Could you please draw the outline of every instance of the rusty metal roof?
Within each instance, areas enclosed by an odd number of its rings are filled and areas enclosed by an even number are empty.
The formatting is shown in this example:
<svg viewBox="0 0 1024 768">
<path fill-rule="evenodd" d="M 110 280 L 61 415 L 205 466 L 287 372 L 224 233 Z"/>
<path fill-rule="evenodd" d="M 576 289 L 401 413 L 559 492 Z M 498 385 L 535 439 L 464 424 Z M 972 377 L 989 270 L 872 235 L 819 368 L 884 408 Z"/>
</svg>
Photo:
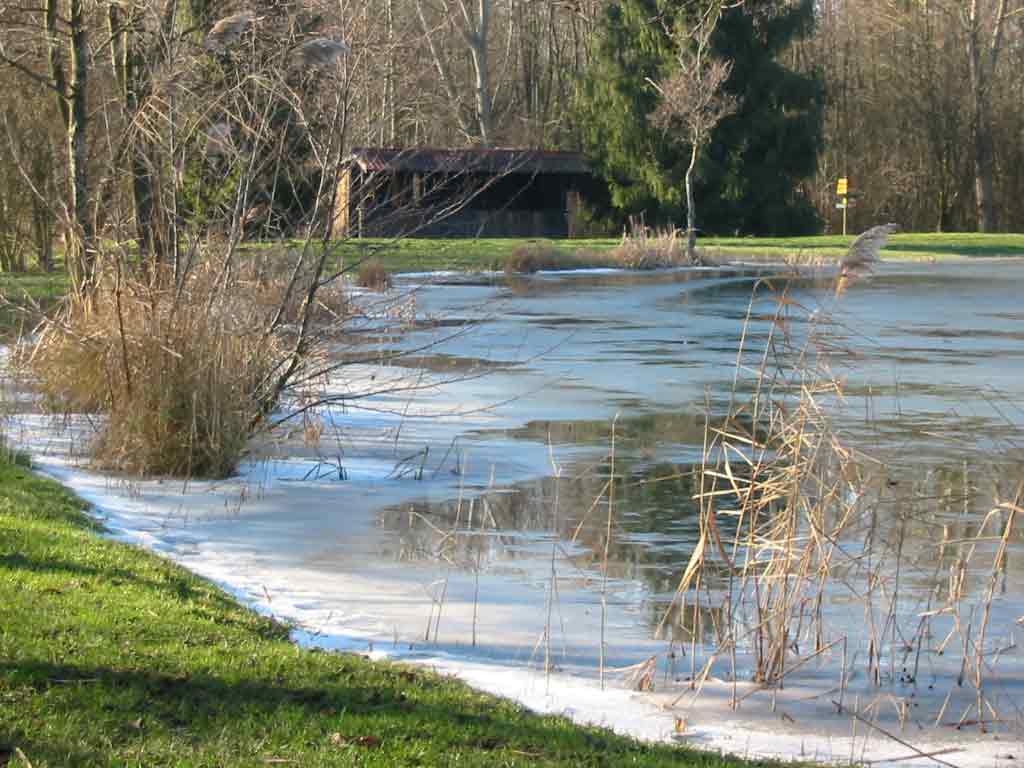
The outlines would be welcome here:
<svg viewBox="0 0 1024 768">
<path fill-rule="evenodd" d="M 571 152 L 500 148 L 496 149 L 376 148 L 355 148 L 348 160 L 365 172 L 467 173 L 516 174 L 588 174 L 590 171 L 582 154 Z"/>
</svg>

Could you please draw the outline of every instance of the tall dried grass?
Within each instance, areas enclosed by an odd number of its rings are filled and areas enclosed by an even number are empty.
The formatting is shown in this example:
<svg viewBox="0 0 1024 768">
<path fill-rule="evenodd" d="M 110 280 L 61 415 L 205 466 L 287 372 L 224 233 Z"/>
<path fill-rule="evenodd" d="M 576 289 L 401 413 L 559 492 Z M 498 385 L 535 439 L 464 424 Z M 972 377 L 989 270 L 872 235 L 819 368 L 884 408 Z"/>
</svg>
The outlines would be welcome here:
<svg viewBox="0 0 1024 768">
<path fill-rule="evenodd" d="M 356 282 L 359 286 L 377 292 L 383 292 L 392 286 L 392 278 L 383 263 L 376 259 L 370 259 L 360 263 Z"/>
<path fill-rule="evenodd" d="M 884 464 L 846 445 L 830 416 L 843 402 L 843 382 L 832 368 L 838 333 L 827 312 L 803 306 L 785 292 L 770 294 L 776 310 L 765 315 L 756 289 L 743 330 L 728 414 L 723 422 L 707 425 L 699 482 L 700 530 L 698 542 L 679 582 L 671 617 L 691 612 L 691 687 L 699 692 L 717 663 L 727 663 L 732 671 L 734 707 L 756 690 L 783 688 L 788 676 L 818 657 L 840 657 L 834 698 L 841 713 L 848 681 L 855 675 L 879 688 L 886 684 L 915 684 L 921 659 L 959 648 L 961 671 L 950 690 L 973 683 L 976 697 L 957 722 L 986 726 L 1001 719 L 987 693 L 998 651 L 986 643 L 1000 573 L 1005 570 L 1007 549 L 1021 507 L 1024 483 L 969 527 L 970 532 L 954 542 L 933 492 L 890 480 Z M 849 625 L 830 626 L 826 607 L 837 599 L 865 616 L 866 652 L 847 657 Z M 952 561 L 946 594 L 936 588 L 925 606 L 906 595 L 905 581 L 912 576 L 941 582 L 941 566 Z M 711 608 L 718 608 L 714 647 L 698 669 L 700 624 Z M 745 672 L 760 687 L 740 696 L 735 683 Z M 964 588 L 969 567 L 978 575 L 973 591 Z M 924 555 L 908 555 L 911 540 Z M 945 633 L 945 639 L 933 644 L 934 632 Z M 755 318 L 768 326 L 753 331 Z"/>
<path fill-rule="evenodd" d="M 0 361 L 0 466 L 7 464 L 28 464 L 28 456 L 16 450 L 8 441 L 7 434 L 8 403 L 6 401 L 6 383 L 4 379 L 4 372 L 3 361 Z"/>
<path fill-rule="evenodd" d="M 546 270 L 572 268 L 573 264 L 572 254 L 567 253 L 548 243 L 539 242 L 525 244 L 517 246 L 505 260 L 504 268 L 505 274 L 532 274 L 539 271 Z"/>
<path fill-rule="evenodd" d="M 223 477 L 233 472 L 253 430 L 276 400 L 275 375 L 288 361 L 292 352 L 285 321 L 275 333 L 272 319 L 280 313 L 285 320 L 299 316 L 303 293 L 284 294 L 284 281 L 257 262 L 233 271 L 211 261 L 199 264 L 179 283 L 125 277 L 117 263 L 99 276 L 101 300 L 74 298 L 42 325 L 41 332 L 20 355 L 50 409 L 103 415 L 92 453 L 100 467 L 148 475 Z M 330 299 L 320 309 L 327 318 L 344 309 L 342 301 L 330 307 Z"/>
<path fill-rule="evenodd" d="M 543 242 L 530 243 L 519 246 L 506 258 L 504 269 L 507 275 L 530 274 L 545 270 L 563 270 L 587 268 L 612 268 L 634 270 L 651 270 L 689 265 L 685 252 L 685 242 L 677 237 L 676 231 L 670 230 L 651 232 L 645 229 L 640 229 L 624 238 L 620 245 L 608 251 L 597 251 L 590 249 L 581 249 L 571 252 L 560 249 L 552 244 Z"/>
<path fill-rule="evenodd" d="M 280 323 L 291 324 L 299 322 L 305 311 L 306 294 L 301 290 L 287 290 L 302 254 L 291 250 L 263 249 L 241 264 L 230 276 L 233 285 L 240 291 L 244 291 L 248 300 L 252 302 L 256 317 L 264 319 L 267 325 L 281 311 Z M 311 312 L 311 321 L 321 327 L 337 326 L 349 319 L 353 311 L 349 297 L 340 280 L 335 280 L 319 285 Z M 298 281 L 300 285 L 311 279 L 310 275 L 304 274 L 300 264 Z"/>
<path fill-rule="evenodd" d="M 810 637 L 814 654 L 824 651 L 826 634 L 821 623 L 823 601 L 833 585 L 829 577 L 845 554 L 839 544 L 858 511 L 859 495 L 848 493 L 861 480 L 854 452 L 842 445 L 819 398 L 840 392 L 825 355 L 819 355 L 815 328 L 798 340 L 791 333 L 790 313 L 813 314 L 784 294 L 778 295 L 764 348 L 753 350 L 747 345 L 754 299 L 743 331 L 729 411 L 723 422 L 707 426 L 697 499 L 700 505 L 700 537 L 676 592 L 679 600 L 693 610 L 693 644 L 702 633 L 699 625 L 705 604 L 721 600 L 726 619 L 716 630 L 718 646 L 701 673 L 692 670 L 697 687 L 723 653 L 731 660 L 735 680 L 737 649 L 749 651 L 754 682 L 777 687 L 792 670 L 792 650 Z"/>
<path fill-rule="evenodd" d="M 653 231 L 644 226 L 633 227 L 631 233 L 623 238 L 622 243 L 611 252 L 611 257 L 617 265 L 627 269 L 644 270 L 674 267 L 688 265 L 685 239 L 678 237 L 678 230 L 672 229 Z"/>
<path fill-rule="evenodd" d="M 787 266 L 802 267 L 821 267 L 835 264 L 836 259 L 834 255 L 819 251 L 806 249 L 798 249 L 795 251 L 790 251 L 785 253 L 782 260 Z"/>
</svg>

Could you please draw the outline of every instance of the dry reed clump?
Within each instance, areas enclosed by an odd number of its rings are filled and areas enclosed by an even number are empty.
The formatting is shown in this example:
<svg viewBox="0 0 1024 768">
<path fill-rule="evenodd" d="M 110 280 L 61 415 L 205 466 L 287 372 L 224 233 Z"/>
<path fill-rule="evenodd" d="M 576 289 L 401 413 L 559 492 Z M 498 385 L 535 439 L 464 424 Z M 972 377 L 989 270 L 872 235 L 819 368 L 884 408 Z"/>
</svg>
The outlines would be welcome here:
<svg viewBox="0 0 1024 768">
<path fill-rule="evenodd" d="M 835 262 L 835 258 L 819 251 L 811 250 L 797 249 L 799 250 L 787 252 L 783 258 L 783 262 L 788 266 L 821 267 Z"/>
<path fill-rule="evenodd" d="M 755 313 L 756 288 L 741 340 L 732 395 L 725 420 L 707 425 L 698 492 L 700 535 L 665 621 L 691 612 L 691 687 L 699 692 L 717 662 L 729 663 L 735 682 L 740 667 L 750 668 L 752 680 L 764 688 L 782 688 L 788 676 L 817 657 L 842 655 L 837 668 L 838 686 L 830 692 L 841 713 L 848 682 L 855 676 L 878 688 L 887 683 L 915 684 L 919 665 L 960 647 L 960 674 L 950 679 L 951 693 L 969 680 L 977 694 L 957 723 L 979 723 L 982 730 L 1000 719 L 985 687 L 995 668 L 986 641 L 1000 573 L 1005 570 L 1007 548 L 1024 495 L 1024 482 L 1013 494 L 973 520 L 965 537 L 952 537 L 933 490 L 895 489 L 884 464 L 845 445 L 828 415 L 843 402 L 843 384 L 832 368 L 838 333 L 827 312 L 804 307 L 786 293 L 773 294 L 775 313 Z M 835 600 L 864 616 L 864 636 L 848 637 L 846 627 L 830 626 L 827 606 Z M 928 599 L 907 597 L 904 582 L 913 578 L 930 579 L 937 585 Z M 751 348 L 752 317 L 768 321 L 764 348 Z M 942 595 L 942 569 L 955 545 L 959 550 L 947 595 Z M 710 628 L 715 644 L 699 669 L 697 641 Z M 961 588 L 971 560 L 982 575 L 971 594 Z M 711 609 L 717 612 L 713 628 L 700 627 Z M 848 639 L 864 647 L 847 658 Z M 737 707 L 748 694 L 739 696 L 734 682 L 732 705 Z M 990 563 L 982 559 L 985 546 L 993 556 Z"/>
<path fill-rule="evenodd" d="M 7 465 L 16 465 L 26 467 L 31 467 L 30 457 L 25 453 L 14 448 L 9 444 L 4 434 L 0 431 L 0 467 Z"/>
<path fill-rule="evenodd" d="M 291 251 L 264 250 L 242 263 L 233 277 L 235 284 L 246 292 L 254 311 L 258 311 L 269 323 L 281 311 L 280 321 L 287 324 L 298 322 L 303 314 L 306 296 L 301 286 L 305 285 L 310 277 L 300 269 L 298 284 L 289 292 L 288 287 L 302 254 Z M 342 280 L 334 280 L 321 286 L 317 292 L 311 320 L 320 326 L 338 326 L 351 316 L 353 310 Z"/>
<path fill-rule="evenodd" d="M 643 227 L 635 227 L 633 233 L 625 237 L 619 246 L 609 251 L 596 251 L 588 249 L 580 249 L 572 253 L 564 251 L 549 243 L 535 242 L 519 246 L 506 258 L 504 269 L 506 275 L 529 274 L 544 270 L 572 269 L 602 267 L 636 270 L 651 270 L 684 265 L 688 264 L 685 241 L 679 238 L 676 229 L 652 232 Z"/>
<path fill-rule="evenodd" d="M 630 266 L 622 263 L 615 251 L 598 251 L 586 248 L 581 248 L 571 252 L 559 248 L 549 243 L 535 242 L 516 247 L 506 260 L 504 270 L 507 275 L 531 274 L 545 270 L 566 270 L 590 268 L 619 268 Z"/>
<path fill-rule="evenodd" d="M 378 292 L 384 292 L 392 286 L 392 278 L 390 274 L 379 260 L 375 259 L 369 259 L 362 262 L 359 267 L 357 278 L 357 284 L 361 287 Z"/>
<path fill-rule="evenodd" d="M 882 552 L 872 550 L 871 541 L 850 542 L 863 535 L 860 525 L 865 516 L 878 513 L 866 508 L 868 480 L 863 473 L 861 457 L 842 443 L 829 418 L 825 402 L 841 394 L 841 386 L 829 366 L 827 350 L 832 346 L 826 318 L 815 323 L 794 323 L 794 314 L 805 320 L 814 314 L 784 294 L 774 295 L 776 307 L 764 349 L 751 349 L 747 342 L 755 298 L 745 324 L 729 412 L 722 423 L 708 425 L 699 480 L 700 537 L 676 593 L 693 610 L 694 641 L 700 634 L 703 609 L 717 602 L 722 608 L 720 624 L 715 627 L 716 648 L 702 670 L 693 669 L 694 686 L 699 690 L 716 660 L 729 659 L 736 680 L 737 653 L 746 654 L 754 682 L 767 687 L 781 687 L 789 673 L 840 643 L 826 624 L 824 607 L 833 592 L 848 590 L 862 600 L 878 590 Z M 869 672 L 877 676 L 885 633 L 882 621 L 870 642 Z M 794 325 L 807 331 L 798 338 L 791 333 Z M 840 690 L 845 687 L 848 671 L 843 668 Z"/>
<path fill-rule="evenodd" d="M 532 274 L 540 271 L 571 267 L 571 256 L 565 253 L 549 243 L 535 242 L 517 246 L 506 259 L 504 267 L 505 273 L 509 275 L 520 274 Z"/>
<path fill-rule="evenodd" d="M 100 466 L 139 474 L 222 477 L 233 472 L 253 428 L 274 400 L 271 381 L 289 355 L 284 337 L 267 331 L 268 310 L 256 285 L 239 277 L 226 276 L 216 265 L 206 264 L 194 268 L 178 290 L 120 278 L 113 270 L 102 274 L 97 300 L 70 300 L 59 314 L 47 321 L 37 339 L 20 356 L 51 409 L 104 415 L 92 454 Z"/>
<path fill-rule="evenodd" d="M 809 657 L 824 651 L 826 634 L 821 611 L 837 565 L 848 580 L 853 569 L 840 544 L 858 516 L 857 496 L 847 492 L 862 482 L 854 453 L 841 444 L 819 399 L 840 392 L 824 357 L 816 354 L 815 328 L 799 340 L 792 337 L 790 312 L 803 310 L 785 294 L 776 296 L 777 304 L 764 349 L 750 350 L 747 341 L 756 288 L 737 360 L 737 375 L 726 419 L 707 426 L 703 462 L 699 476 L 700 537 L 677 590 L 682 615 L 688 604 L 693 613 L 693 643 L 702 633 L 699 625 L 708 606 L 719 602 L 724 620 L 715 629 L 717 647 L 702 671 L 693 670 L 694 686 L 699 688 L 708 677 L 713 663 L 724 657 L 731 660 L 735 680 L 738 651 L 748 652 L 754 682 L 769 686 L 780 686 L 794 664 L 793 649 L 810 646 Z"/>
<path fill-rule="evenodd" d="M 6 382 L 2 379 L 4 372 L 0 363 L 0 465 L 18 465 L 26 467 L 31 466 L 30 455 L 12 445 L 7 435 L 8 419 L 10 414 L 9 405 L 5 400 L 5 388 Z"/>
<path fill-rule="evenodd" d="M 7 401 L 7 390 L 8 384 L 6 380 L 6 361 L 2 355 L 0 355 L 0 465 L 7 463 L 11 463 L 16 453 L 10 446 L 6 435 L 7 423 L 9 412 L 9 405 Z"/>
<path fill-rule="evenodd" d="M 653 232 L 644 227 L 636 227 L 631 234 L 623 238 L 622 243 L 610 253 L 611 258 L 617 265 L 627 269 L 646 270 L 672 267 L 688 264 L 685 240 L 679 237 L 676 229 Z"/>
</svg>

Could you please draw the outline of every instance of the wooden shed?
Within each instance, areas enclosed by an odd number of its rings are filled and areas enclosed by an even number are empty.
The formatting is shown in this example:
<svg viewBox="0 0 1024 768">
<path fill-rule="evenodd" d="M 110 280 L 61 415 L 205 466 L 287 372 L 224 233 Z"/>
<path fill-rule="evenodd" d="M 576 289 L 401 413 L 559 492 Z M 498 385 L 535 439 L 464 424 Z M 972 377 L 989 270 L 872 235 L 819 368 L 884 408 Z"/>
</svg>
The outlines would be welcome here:
<svg viewBox="0 0 1024 768">
<path fill-rule="evenodd" d="M 337 193 L 333 224 L 334 237 L 384 236 L 455 237 L 571 237 L 572 223 L 582 190 L 593 181 L 581 153 L 515 149 L 410 149 L 358 148 L 344 162 Z"/>
</svg>

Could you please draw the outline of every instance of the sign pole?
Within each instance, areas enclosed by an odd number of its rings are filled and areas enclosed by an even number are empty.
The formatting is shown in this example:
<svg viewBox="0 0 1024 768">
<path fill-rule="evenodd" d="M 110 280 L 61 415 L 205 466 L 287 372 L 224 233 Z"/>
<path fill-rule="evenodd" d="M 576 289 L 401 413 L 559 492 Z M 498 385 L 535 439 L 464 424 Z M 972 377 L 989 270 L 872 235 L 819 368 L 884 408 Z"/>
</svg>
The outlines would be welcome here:
<svg viewBox="0 0 1024 768">
<path fill-rule="evenodd" d="M 848 177 L 842 177 L 837 180 L 836 192 L 837 196 L 841 199 L 841 203 L 837 207 L 842 208 L 842 232 L 845 237 L 847 233 L 847 210 L 849 206 Z"/>
</svg>

